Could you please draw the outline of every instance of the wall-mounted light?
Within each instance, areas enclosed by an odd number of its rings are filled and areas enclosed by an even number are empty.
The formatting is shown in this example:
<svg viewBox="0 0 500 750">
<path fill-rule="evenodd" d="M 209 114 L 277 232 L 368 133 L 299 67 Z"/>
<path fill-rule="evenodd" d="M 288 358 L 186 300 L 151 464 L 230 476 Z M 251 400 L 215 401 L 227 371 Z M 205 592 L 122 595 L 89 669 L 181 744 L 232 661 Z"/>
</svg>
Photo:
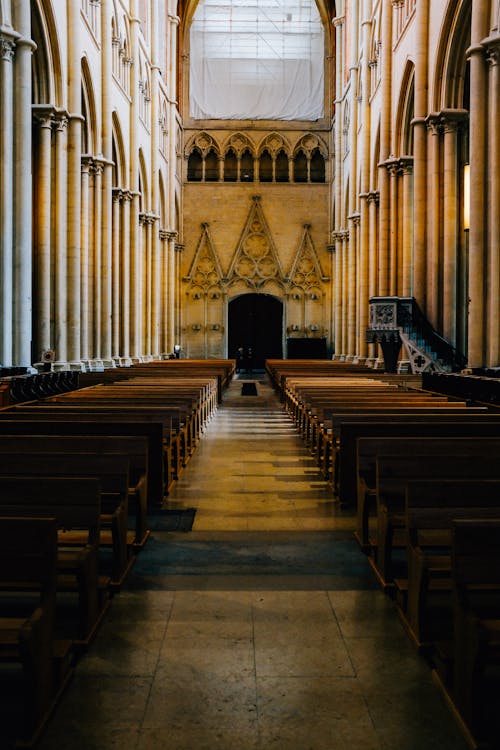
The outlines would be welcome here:
<svg viewBox="0 0 500 750">
<path fill-rule="evenodd" d="M 213 324 L 210 326 L 212 331 L 216 331 L 220 330 L 220 325 L 218 324 Z"/>
<path fill-rule="evenodd" d="M 201 298 L 201 294 L 197 292 L 194 292 L 192 296 L 194 300 L 197 300 Z"/>
<path fill-rule="evenodd" d="M 193 324 L 192 326 L 192 330 L 195 331 L 200 331 L 201 329 L 201 325 L 199 324 Z"/>
<path fill-rule="evenodd" d="M 319 326 L 316 324 L 311 324 L 310 329 L 311 331 L 315 331 L 314 332 L 319 330 Z"/>
<path fill-rule="evenodd" d="M 220 295 L 218 292 L 215 292 L 211 293 L 210 298 L 216 300 L 214 299 L 219 299 Z"/>
<path fill-rule="evenodd" d="M 292 299 L 296 300 L 300 300 L 301 299 L 301 295 L 299 293 L 295 293 L 292 295 Z"/>
<path fill-rule="evenodd" d="M 310 295 L 310 299 L 312 300 L 316 300 L 319 299 L 319 295 L 316 293 L 311 293 Z"/>
<path fill-rule="evenodd" d="M 470 164 L 465 164 L 463 171 L 463 226 L 465 231 L 469 231 L 470 227 Z"/>
</svg>

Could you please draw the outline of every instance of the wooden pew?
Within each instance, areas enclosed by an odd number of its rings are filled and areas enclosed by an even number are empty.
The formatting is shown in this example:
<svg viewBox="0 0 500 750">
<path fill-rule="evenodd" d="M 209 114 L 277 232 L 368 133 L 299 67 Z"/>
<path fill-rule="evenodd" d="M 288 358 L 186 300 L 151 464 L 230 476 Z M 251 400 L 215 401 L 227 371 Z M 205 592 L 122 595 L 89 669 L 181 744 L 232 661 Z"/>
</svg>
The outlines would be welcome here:
<svg viewBox="0 0 500 750">
<path fill-rule="evenodd" d="M 411 480 L 406 484 L 405 525 L 407 536 L 408 575 L 404 585 L 407 590 L 407 605 L 400 607 L 400 613 L 410 636 L 419 648 L 437 641 L 450 640 L 452 631 L 451 570 L 452 521 L 461 518 L 479 518 L 497 517 L 500 521 L 500 475 L 495 478 L 487 478 L 491 466 L 485 466 L 485 477 L 472 471 L 470 477 L 449 479 Z M 467 462 L 467 455 L 462 459 Z"/>
<path fill-rule="evenodd" d="M 91 414 L 76 412 L 72 414 L 56 410 L 40 411 L 34 410 L 30 412 L 0 410 L 0 435 L 5 434 L 18 435 L 22 434 L 56 436 L 74 436 L 108 438 L 111 445 L 120 437 L 143 437 L 147 439 L 148 503 L 151 507 L 161 506 L 169 485 L 166 476 L 168 457 L 163 438 L 163 425 L 160 420 L 134 419 L 118 413 L 107 414 L 100 418 L 101 414 Z"/>
<path fill-rule="evenodd" d="M 494 749 L 498 744 L 499 719 L 498 699 L 500 689 L 500 519 L 464 519 L 452 521 L 452 570 L 454 594 L 454 659 L 452 699 L 475 743 Z"/>
<path fill-rule="evenodd" d="M 2 716 L 2 734 L 5 738 L 9 733 L 5 723 L 12 722 L 16 712 L 18 697 L 23 703 L 19 726 L 10 727 L 11 732 L 26 745 L 34 744 L 40 735 L 54 705 L 58 687 L 54 682 L 54 668 L 53 663 L 55 638 L 54 631 L 56 592 L 57 526 L 55 518 L 11 518 L 0 516 L 0 665 L 20 664 L 22 668 L 22 685 L 17 692 L 9 670 L 9 682 L 3 695 L 2 708 L 9 711 L 9 716 Z M 27 590 L 36 592 L 27 595 Z M 2 673 L 2 681 L 7 679 Z"/>
<path fill-rule="evenodd" d="M 158 498 L 150 498 L 150 484 L 148 480 L 148 444 L 146 436 L 131 436 L 47 435 L 11 434 L 5 435 L 0 432 L 0 458 L 6 454 L 16 454 L 23 457 L 35 453 L 51 453 L 55 455 L 77 453 L 93 456 L 97 454 L 102 457 L 107 456 L 111 463 L 115 455 L 123 463 L 123 456 L 127 459 L 129 466 L 129 486 L 128 491 L 129 507 L 133 508 L 135 533 L 131 543 L 135 551 L 142 549 L 150 534 L 147 523 L 147 510 L 148 502 L 151 508 L 158 503 Z"/>
<path fill-rule="evenodd" d="M 376 462 L 377 542 L 373 558 L 373 569 L 379 581 L 384 588 L 393 585 L 394 574 L 393 561 L 394 540 L 398 530 L 403 532 L 402 544 L 405 548 L 407 544 L 404 513 L 406 484 L 411 480 L 428 479 L 435 481 L 472 478 L 491 479 L 500 479 L 500 463 L 498 459 L 500 448 L 500 439 L 477 438 L 478 455 L 472 456 L 467 452 L 469 440 L 461 438 L 448 437 L 440 441 L 431 439 L 435 446 L 435 454 L 419 455 L 417 441 L 413 453 L 402 455 L 379 455 Z"/>
<path fill-rule="evenodd" d="M 0 476 L 51 477 L 71 478 L 76 477 L 97 477 L 100 483 L 100 503 L 101 511 L 99 541 L 99 547 L 103 550 L 107 547 L 111 552 L 111 560 L 109 565 L 110 585 L 114 591 L 120 589 L 133 564 L 132 544 L 127 544 L 128 499 L 129 485 L 129 461 L 127 456 L 119 454 L 101 454 L 88 452 L 44 451 L 44 439 L 29 437 L 13 437 L 11 446 L 15 452 L 0 451 Z M 86 542 L 87 529 L 82 540 L 82 533 L 73 533 L 71 539 L 73 544 L 80 546 Z M 70 538 L 66 534 L 66 543 L 70 544 Z"/>
<path fill-rule="evenodd" d="M 357 442 L 357 510 L 356 537 L 363 551 L 368 552 L 376 545 L 376 541 L 370 538 L 369 529 L 369 517 L 371 512 L 376 509 L 376 498 L 377 494 L 376 479 L 376 465 L 379 458 L 386 456 L 421 456 L 424 463 L 430 455 L 431 462 L 433 456 L 450 453 L 450 444 L 452 450 L 472 456 L 482 456 L 483 446 L 480 438 L 473 440 L 466 438 L 457 442 L 461 435 L 456 434 L 450 443 L 447 437 L 436 437 L 430 436 L 390 438 L 392 437 L 359 438 Z"/>
<path fill-rule="evenodd" d="M 342 421 L 338 426 L 338 453 L 338 501 L 342 507 L 355 507 L 357 495 L 357 442 L 359 438 L 376 438 L 391 437 L 395 438 L 442 437 L 462 437 L 472 439 L 480 437 L 500 437 L 500 418 L 496 415 L 457 415 L 453 418 L 445 414 L 419 416 L 415 419 L 391 417 L 384 419 L 377 417 L 371 421 Z"/>
</svg>

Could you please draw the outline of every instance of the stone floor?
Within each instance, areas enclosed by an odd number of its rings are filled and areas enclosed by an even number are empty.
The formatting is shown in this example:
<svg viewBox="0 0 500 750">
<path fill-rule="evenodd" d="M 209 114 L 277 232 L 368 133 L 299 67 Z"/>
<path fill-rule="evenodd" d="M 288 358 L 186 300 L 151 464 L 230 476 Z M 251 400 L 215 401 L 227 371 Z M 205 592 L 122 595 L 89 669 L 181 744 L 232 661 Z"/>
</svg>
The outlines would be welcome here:
<svg viewBox="0 0 500 750">
<path fill-rule="evenodd" d="M 258 396 L 241 396 L 241 380 L 234 380 L 197 451 L 168 499 L 168 507 L 197 508 L 192 532 L 155 532 L 138 558 L 125 590 L 115 597 L 106 620 L 88 654 L 79 662 L 72 682 L 39 746 L 43 750 L 326 750 L 465 750 L 465 746 L 434 684 L 427 663 L 417 655 L 402 629 L 391 600 L 376 588 L 370 569 L 352 537 L 353 516 L 339 510 L 263 375 L 256 374 Z"/>
</svg>

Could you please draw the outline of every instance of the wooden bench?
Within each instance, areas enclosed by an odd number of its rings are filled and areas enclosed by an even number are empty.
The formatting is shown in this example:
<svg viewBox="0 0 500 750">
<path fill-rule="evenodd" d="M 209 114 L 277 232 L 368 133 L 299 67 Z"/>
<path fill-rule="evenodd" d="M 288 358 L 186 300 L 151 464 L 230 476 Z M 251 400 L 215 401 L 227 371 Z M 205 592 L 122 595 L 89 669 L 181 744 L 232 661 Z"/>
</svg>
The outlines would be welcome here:
<svg viewBox="0 0 500 750">
<path fill-rule="evenodd" d="M 56 519 L 58 528 L 57 591 L 58 616 L 55 625 L 58 636 L 63 639 L 69 638 L 80 647 L 88 645 L 94 636 L 107 608 L 109 601 L 109 578 L 98 573 L 98 554 L 100 538 L 101 492 L 99 480 L 91 477 L 0 476 L 0 516 L 48 517 Z M 65 602 L 59 594 L 71 595 L 69 609 L 62 606 Z"/>
<path fill-rule="evenodd" d="M 147 437 L 143 436 L 51 435 L 9 434 L 5 435 L 0 432 L 0 457 L 4 454 L 16 454 L 23 457 L 27 454 L 38 453 L 50 453 L 54 455 L 74 453 L 90 454 L 109 457 L 110 462 L 117 455 L 121 461 L 125 456 L 129 465 L 129 487 L 128 492 L 129 506 L 133 510 L 135 534 L 131 543 L 135 550 L 142 549 L 149 536 L 147 517 L 148 504 L 152 507 L 160 502 L 157 497 L 150 497 L 150 483 L 148 479 L 148 446 Z"/>
<path fill-rule="evenodd" d="M 377 520 L 376 544 L 372 560 L 374 572 L 383 587 L 392 586 L 394 577 L 393 558 L 396 534 L 402 531 L 402 538 L 399 545 L 406 549 L 407 540 L 404 513 L 406 487 L 409 481 L 423 479 L 433 480 L 478 478 L 485 479 L 500 479 L 500 463 L 498 459 L 500 448 L 500 439 L 478 438 L 478 455 L 471 456 L 467 451 L 469 440 L 450 437 L 440 442 L 434 438 L 435 454 L 419 455 L 416 442 L 414 452 L 403 455 L 378 455 L 376 464 Z"/>
<path fill-rule="evenodd" d="M 492 748 L 498 744 L 498 697 L 500 693 L 500 519 L 464 519 L 452 521 L 452 572 L 454 592 L 454 660 L 452 697 L 467 728 L 477 743 Z"/>
<path fill-rule="evenodd" d="M 480 437 L 477 441 L 466 438 L 462 441 L 456 442 L 460 435 L 451 436 L 451 445 L 447 437 L 422 436 L 418 437 L 380 438 L 360 438 L 357 443 L 357 510 L 356 537 L 363 551 L 370 552 L 376 543 L 369 533 L 369 514 L 376 510 L 376 469 L 377 459 L 384 456 L 421 456 L 423 461 L 430 457 L 442 454 L 449 454 L 451 449 L 469 456 L 481 456 L 484 449 Z"/>
<path fill-rule="evenodd" d="M 82 436 L 97 436 L 109 439 L 111 444 L 120 437 L 143 437 L 147 439 L 148 499 L 148 506 L 153 507 L 161 505 L 170 485 L 168 475 L 170 469 L 168 448 L 164 441 L 164 426 L 160 420 L 143 416 L 140 420 L 117 412 L 102 414 L 100 412 L 92 414 L 80 411 L 68 412 L 56 410 L 41 410 L 33 409 L 28 411 L 8 410 L 0 411 L 0 434 L 21 434 L 63 436 L 67 435 Z"/>
<path fill-rule="evenodd" d="M 338 443 L 337 449 L 338 497 L 339 504 L 343 507 L 354 507 L 357 499 L 357 439 L 370 437 L 375 439 L 387 437 L 400 438 L 437 437 L 463 437 L 471 439 L 479 437 L 500 437 L 500 419 L 498 415 L 457 415 L 451 418 L 448 414 L 438 415 L 420 415 L 413 420 L 406 417 L 399 418 L 390 416 L 384 419 L 378 417 L 369 421 L 362 419 L 358 421 L 343 421 L 339 424 L 336 439 Z"/>
<path fill-rule="evenodd" d="M 9 710 L 9 716 L 2 716 L 2 736 L 9 736 L 5 722 L 13 722 L 18 702 L 22 705 L 22 715 L 18 726 L 12 726 L 10 732 L 26 745 L 35 744 L 53 708 L 58 687 L 54 682 L 54 671 L 53 662 L 55 637 L 54 630 L 56 595 L 57 526 L 55 518 L 11 518 L 0 516 L 0 523 L 0 671 L 7 664 L 9 682 L 3 695 L 2 708 Z M 20 664 L 22 669 L 22 684 L 16 692 L 10 669 L 12 664 Z M 2 675 L 2 681 L 8 679 Z"/>
<path fill-rule="evenodd" d="M 442 480 L 411 480 L 406 484 L 405 525 L 408 545 L 407 549 L 408 569 L 407 581 L 396 581 L 397 588 L 407 591 L 407 606 L 400 606 L 400 614 L 413 641 L 419 648 L 440 640 L 450 640 L 452 631 L 451 570 L 452 521 L 461 518 L 476 518 L 500 517 L 500 478 L 488 478 L 477 476 L 473 470 L 470 477 Z M 490 467 L 484 467 L 487 476 Z"/>
<path fill-rule="evenodd" d="M 129 461 L 127 456 L 120 454 L 101 454 L 81 451 L 77 452 L 61 451 L 47 452 L 44 439 L 39 437 L 15 437 L 11 439 L 13 452 L 2 451 L 0 435 L 0 477 L 21 476 L 38 478 L 47 477 L 97 477 L 100 484 L 100 506 L 101 510 L 99 544 L 101 551 L 107 548 L 111 553 L 109 564 L 110 585 L 115 591 L 121 587 L 134 562 L 132 551 L 132 538 L 129 544 L 127 536 L 129 477 Z M 74 542 L 81 547 L 82 535 L 77 533 Z M 67 501 L 71 502 L 71 494 Z M 70 538 L 66 537 L 67 544 Z"/>
</svg>

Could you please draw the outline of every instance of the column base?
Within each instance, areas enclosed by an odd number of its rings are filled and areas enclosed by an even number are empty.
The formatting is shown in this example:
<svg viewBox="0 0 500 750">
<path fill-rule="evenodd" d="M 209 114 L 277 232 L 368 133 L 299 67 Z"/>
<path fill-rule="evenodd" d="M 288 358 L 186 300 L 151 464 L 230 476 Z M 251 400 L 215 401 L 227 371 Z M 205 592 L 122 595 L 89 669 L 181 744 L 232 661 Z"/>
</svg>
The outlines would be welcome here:
<svg viewBox="0 0 500 750">
<path fill-rule="evenodd" d="M 376 370 L 385 370 L 385 362 L 383 358 L 376 358 L 373 365 L 373 369 Z"/>
<path fill-rule="evenodd" d="M 344 359 L 345 362 L 354 363 L 355 358 L 354 355 L 346 355 Z"/>
<path fill-rule="evenodd" d="M 103 372 L 105 368 L 104 369 L 104 364 L 103 360 L 99 359 L 92 359 L 94 360 L 89 360 L 89 371 L 92 372 Z"/>
<path fill-rule="evenodd" d="M 367 357 L 357 356 L 355 356 L 352 361 L 353 364 L 364 365 L 366 364 Z"/>
<path fill-rule="evenodd" d="M 411 364 L 410 360 L 401 360 L 398 362 L 397 369 L 397 373 L 400 374 L 411 374 L 412 370 L 411 369 Z"/>
<path fill-rule="evenodd" d="M 104 368 L 105 369 L 111 369 L 117 367 L 113 358 L 106 358 L 102 360 Z"/>
<path fill-rule="evenodd" d="M 376 358 L 374 357 L 367 357 L 365 361 L 365 366 L 369 368 L 374 368 L 375 366 Z"/>
<path fill-rule="evenodd" d="M 118 367 L 130 367 L 132 364 L 132 359 L 129 357 L 116 357 L 115 359 L 114 357 L 115 366 Z"/>
</svg>

